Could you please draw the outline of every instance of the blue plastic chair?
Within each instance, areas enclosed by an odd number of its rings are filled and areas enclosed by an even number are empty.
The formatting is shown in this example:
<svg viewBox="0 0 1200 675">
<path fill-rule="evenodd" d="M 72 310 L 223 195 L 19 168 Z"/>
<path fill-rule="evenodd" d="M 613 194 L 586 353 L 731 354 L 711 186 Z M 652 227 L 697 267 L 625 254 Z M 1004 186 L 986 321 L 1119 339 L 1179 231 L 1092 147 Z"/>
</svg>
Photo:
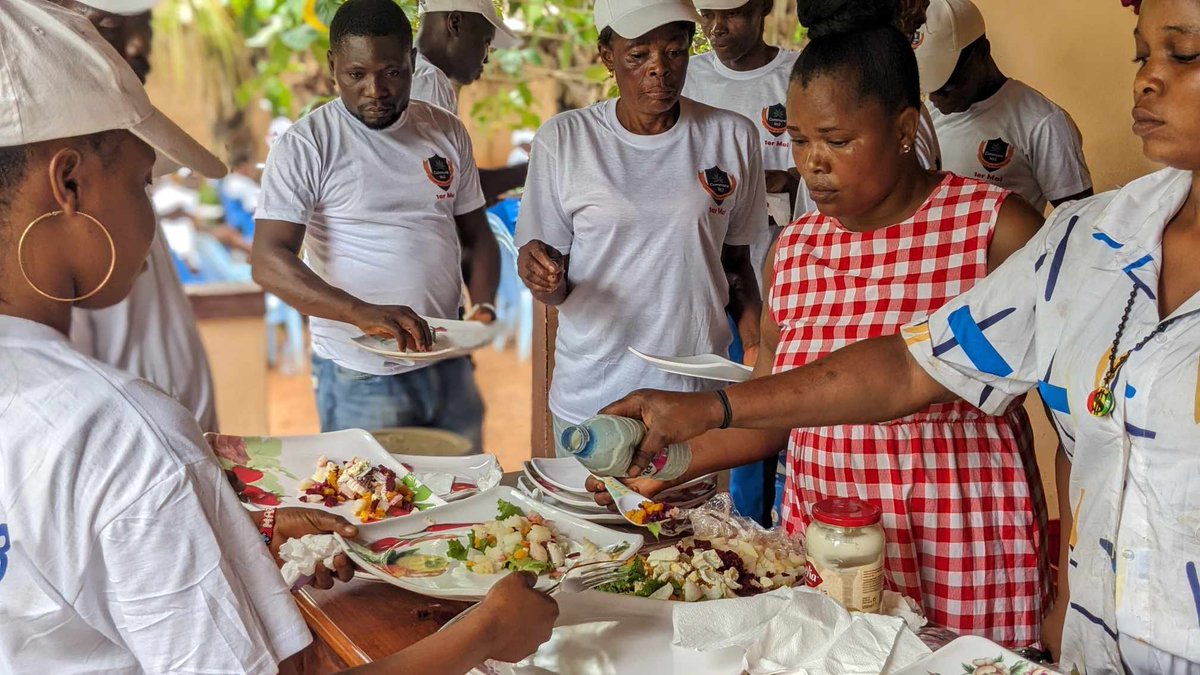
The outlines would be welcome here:
<svg viewBox="0 0 1200 675">
<path fill-rule="evenodd" d="M 517 344 L 518 357 L 523 361 L 530 359 L 532 348 L 533 313 L 533 296 L 521 280 L 517 271 L 518 250 L 512 234 L 501 218 L 495 214 L 488 211 L 487 215 L 489 226 L 499 245 L 501 264 L 500 278 L 497 294 L 497 320 L 501 325 L 502 331 L 492 345 L 498 351 L 502 351 L 510 338 L 515 335 Z"/>
</svg>

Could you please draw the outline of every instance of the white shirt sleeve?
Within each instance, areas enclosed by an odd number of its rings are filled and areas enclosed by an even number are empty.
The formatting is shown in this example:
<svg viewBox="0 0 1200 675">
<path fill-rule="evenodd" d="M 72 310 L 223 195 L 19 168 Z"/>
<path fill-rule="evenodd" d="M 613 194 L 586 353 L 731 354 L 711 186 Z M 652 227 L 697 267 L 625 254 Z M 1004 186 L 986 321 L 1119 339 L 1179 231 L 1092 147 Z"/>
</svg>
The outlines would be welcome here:
<svg viewBox="0 0 1200 675">
<path fill-rule="evenodd" d="M 925 320 L 905 326 L 901 331 L 913 355 L 928 374 L 948 389 L 985 412 L 994 415 L 1003 413 L 1014 400 L 1036 386 L 1047 365 L 1041 362 L 1036 347 L 1036 308 L 1040 290 L 1045 279 L 1039 272 L 1046 265 L 1052 270 L 1063 262 L 1055 253 L 1070 224 L 1065 212 L 1059 209 L 1029 243 L 969 291 L 949 302 Z"/>
<path fill-rule="evenodd" d="M 744 143 L 748 151 L 743 178 L 744 188 L 740 190 L 730 214 L 729 227 L 724 244 L 730 246 L 742 246 L 765 242 L 769 235 L 767 226 L 768 220 L 767 199 L 761 145 L 755 135 Z"/>
<path fill-rule="evenodd" d="M 279 662 L 306 646 L 311 638 L 254 527 L 214 462 L 184 465 L 144 492 L 99 532 L 95 578 L 102 610 L 107 612 L 125 644 L 146 672 L 200 672 L 275 673 Z"/>
<path fill-rule="evenodd" d="M 563 210 L 557 176 L 558 172 L 555 149 L 549 146 L 544 130 L 533 141 L 526 183 L 526 190 L 521 203 L 516 234 L 516 244 L 521 246 L 532 240 L 539 240 L 556 249 L 565 255 L 570 253 L 574 237 L 572 221 Z"/>
<path fill-rule="evenodd" d="M 1036 178 L 1044 196 L 1050 202 L 1070 197 L 1093 187 L 1092 180 L 1084 157 L 1081 134 L 1073 121 L 1065 111 L 1058 110 L 1041 121 L 1033 130 L 1030 145 Z"/>
<path fill-rule="evenodd" d="M 455 199 L 454 214 L 458 216 L 466 214 L 486 206 L 486 200 L 481 188 L 479 173 L 474 157 L 472 141 L 464 126 L 459 122 L 455 134 L 455 138 L 461 160 L 458 191 Z"/>
<path fill-rule="evenodd" d="M 272 147 L 263 174 L 258 206 L 255 212 L 255 220 L 276 220 L 307 225 L 319 201 L 320 189 L 321 157 L 319 151 L 311 142 L 295 133 L 286 133 Z"/>
</svg>

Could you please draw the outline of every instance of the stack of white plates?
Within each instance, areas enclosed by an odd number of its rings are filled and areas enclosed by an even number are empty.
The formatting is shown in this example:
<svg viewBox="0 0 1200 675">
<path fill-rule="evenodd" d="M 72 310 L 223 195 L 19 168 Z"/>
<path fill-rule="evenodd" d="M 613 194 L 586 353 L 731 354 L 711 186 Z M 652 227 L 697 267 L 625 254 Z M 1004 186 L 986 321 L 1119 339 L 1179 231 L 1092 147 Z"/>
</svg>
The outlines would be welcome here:
<svg viewBox="0 0 1200 675">
<path fill-rule="evenodd" d="M 590 472 L 575 459 L 570 457 L 553 459 L 537 458 L 524 462 L 524 475 L 518 478 L 518 488 L 528 495 L 578 517 L 596 523 L 621 524 L 625 522 L 622 516 L 596 504 L 585 484 Z M 672 507 L 693 508 L 702 504 L 712 497 L 717 491 L 717 475 L 710 474 L 656 495 L 655 500 L 665 503 Z"/>
</svg>

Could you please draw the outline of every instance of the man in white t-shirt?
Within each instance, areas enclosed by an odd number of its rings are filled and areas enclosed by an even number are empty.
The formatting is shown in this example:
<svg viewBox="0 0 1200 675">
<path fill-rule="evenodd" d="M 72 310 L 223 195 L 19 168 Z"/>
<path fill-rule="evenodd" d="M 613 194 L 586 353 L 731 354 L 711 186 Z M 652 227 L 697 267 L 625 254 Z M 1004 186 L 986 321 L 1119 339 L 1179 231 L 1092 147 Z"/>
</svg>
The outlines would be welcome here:
<svg viewBox="0 0 1200 675">
<path fill-rule="evenodd" d="M 139 277 L 127 299 L 115 306 L 100 310 L 75 309 L 71 340 L 80 351 L 115 367 L 151 381 L 192 412 L 204 431 L 218 431 L 218 425 L 212 378 L 205 348 L 200 336 L 190 302 L 181 283 L 161 225 L 143 274 Z M 148 0 L 138 3 L 92 0 L 90 4 L 74 0 L 52 0 L 57 4 L 83 15 L 126 61 L 143 82 L 148 74 L 152 37 Z M 105 5 L 111 12 L 93 5 Z M 131 11 L 123 15 L 118 10 Z"/>
<path fill-rule="evenodd" d="M 469 360 L 462 358 L 419 364 L 380 356 L 358 346 L 352 339 L 364 333 L 397 340 L 401 350 L 429 351 L 434 334 L 420 316 L 459 319 L 463 278 L 460 262 L 465 249 L 471 252 L 470 296 L 475 305 L 466 317 L 491 323 L 499 268 L 499 251 L 486 220 L 470 139 L 460 120 L 445 109 L 409 99 L 413 49 L 411 27 L 402 10 L 392 0 L 350 0 L 339 8 L 330 27 L 330 67 L 341 97 L 309 114 L 284 133 L 271 150 L 263 177 L 252 260 L 255 280 L 294 308 L 310 316 L 318 406 L 323 430 L 423 426 L 459 432 L 481 447 L 483 406 Z M 303 246 L 307 265 L 297 257 Z"/>
<path fill-rule="evenodd" d="M 510 49 L 520 46 L 520 40 L 500 17 L 492 0 L 420 0 L 421 21 L 416 41 L 417 50 L 411 96 L 412 100 L 426 101 L 459 115 L 458 90 L 478 81 L 493 49 Z M 487 202 L 492 203 L 502 194 L 525 184 L 527 166 L 523 163 L 494 169 L 479 169 L 480 184 Z"/>
<path fill-rule="evenodd" d="M 934 124 L 942 151 L 943 167 L 952 173 L 987 181 L 1015 192 L 1039 210 L 1092 195 L 1092 183 L 1083 152 L 1081 134 L 1068 113 L 1028 85 L 1006 77 L 995 62 L 986 34 L 983 16 L 971 0 L 931 0 L 926 13 L 926 25 L 914 36 L 923 89 L 935 107 Z"/>
<path fill-rule="evenodd" d="M 762 150 L 772 225 L 769 238 L 752 246 L 752 259 L 759 275 L 771 244 L 781 228 L 790 220 L 797 195 L 806 203 L 798 209 L 806 212 L 812 208 L 794 165 L 790 142 L 786 134 L 787 121 L 786 106 L 791 70 L 799 53 L 769 45 L 764 39 L 765 22 L 774 5 L 773 0 L 693 0 L 700 17 L 700 25 L 713 50 L 696 56 L 690 60 L 683 96 L 709 105 L 740 113 L 754 123 L 762 138 Z"/>
</svg>

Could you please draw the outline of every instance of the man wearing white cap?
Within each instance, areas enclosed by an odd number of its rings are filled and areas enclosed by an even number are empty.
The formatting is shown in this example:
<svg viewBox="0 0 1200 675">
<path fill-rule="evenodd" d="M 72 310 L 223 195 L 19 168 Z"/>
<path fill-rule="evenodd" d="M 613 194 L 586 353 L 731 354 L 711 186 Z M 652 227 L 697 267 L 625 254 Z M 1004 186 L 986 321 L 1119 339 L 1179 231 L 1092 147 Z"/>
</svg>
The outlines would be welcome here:
<svg viewBox="0 0 1200 675">
<path fill-rule="evenodd" d="M 415 63 L 411 99 L 426 101 L 458 114 L 458 89 L 480 79 L 492 48 L 507 49 L 519 46 L 520 41 L 501 19 L 492 0 L 420 0 L 421 20 L 416 42 L 418 53 Z"/>
<path fill-rule="evenodd" d="M 914 35 L 922 88 L 935 108 L 934 123 L 942 151 L 943 167 L 952 173 L 987 181 L 1017 193 L 1039 210 L 1092 195 L 1093 183 L 1083 155 L 1081 134 L 1068 113 L 1028 85 L 1003 75 L 993 58 L 983 16 L 971 0 L 932 0 L 926 12 L 926 24 Z"/>
<path fill-rule="evenodd" d="M 115 306 L 97 310 L 76 309 L 70 338 L 79 350 L 110 365 L 153 382 L 191 411 L 204 431 L 218 431 L 218 425 L 212 377 L 206 351 L 161 227 L 147 261 L 147 269 L 138 279 L 128 298 Z M 57 4 L 84 16 L 125 60 L 143 83 L 150 70 L 151 43 L 150 10 L 159 0 L 52 0 Z"/>
<path fill-rule="evenodd" d="M 505 25 L 492 0 L 420 0 L 421 23 L 416 40 L 417 56 L 415 60 L 411 98 L 436 105 L 458 115 L 458 89 L 478 81 L 493 49 L 510 49 L 520 46 L 520 39 Z M 480 183 L 487 202 L 492 203 L 501 195 L 525 184 L 526 167 L 523 163 L 502 168 L 479 170 Z"/>
</svg>

